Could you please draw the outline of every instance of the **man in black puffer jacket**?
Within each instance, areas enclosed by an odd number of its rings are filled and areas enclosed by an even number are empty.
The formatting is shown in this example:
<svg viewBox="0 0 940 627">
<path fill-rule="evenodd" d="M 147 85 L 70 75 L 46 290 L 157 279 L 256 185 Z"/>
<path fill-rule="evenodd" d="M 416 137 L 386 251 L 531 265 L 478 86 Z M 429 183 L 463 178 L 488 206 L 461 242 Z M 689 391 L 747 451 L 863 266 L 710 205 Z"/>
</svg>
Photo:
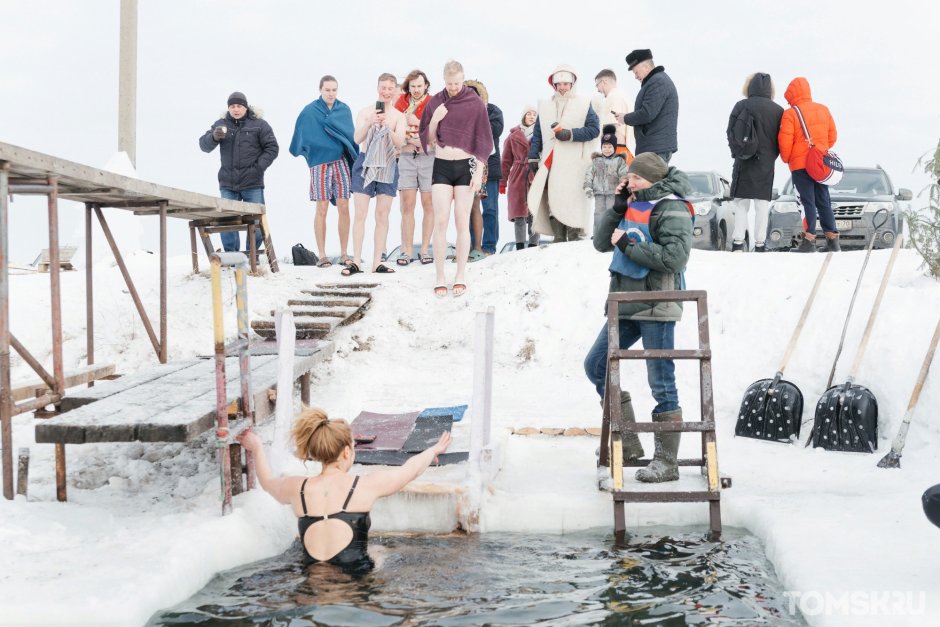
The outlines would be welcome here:
<svg viewBox="0 0 940 627">
<path fill-rule="evenodd" d="M 668 163 L 672 155 L 678 150 L 677 129 L 679 106 L 678 93 L 672 80 L 665 72 L 663 66 L 657 66 L 653 60 L 651 51 L 647 49 L 633 51 L 626 56 L 626 61 L 635 78 L 641 82 L 641 87 L 637 95 L 633 112 L 616 116 L 621 123 L 634 127 L 637 155 L 646 152 L 656 153 Z"/>
<path fill-rule="evenodd" d="M 245 94 L 234 91 L 228 98 L 228 113 L 216 122 L 199 140 L 200 148 L 208 154 L 220 145 L 221 165 L 218 176 L 221 198 L 264 204 L 264 173 L 278 155 L 279 147 L 271 127 L 254 109 L 249 109 Z M 235 231 L 220 233 L 224 251 L 238 251 L 240 243 L 239 233 Z M 262 234 L 259 228 L 256 232 L 256 245 L 260 250 L 262 243 Z"/>
</svg>

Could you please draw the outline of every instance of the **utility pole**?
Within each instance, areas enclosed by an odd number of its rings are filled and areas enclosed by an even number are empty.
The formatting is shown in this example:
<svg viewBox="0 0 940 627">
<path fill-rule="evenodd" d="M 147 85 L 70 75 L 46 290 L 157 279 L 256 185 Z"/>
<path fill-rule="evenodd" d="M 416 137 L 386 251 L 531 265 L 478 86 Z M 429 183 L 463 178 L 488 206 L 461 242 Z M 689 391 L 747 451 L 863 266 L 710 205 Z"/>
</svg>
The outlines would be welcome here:
<svg viewBox="0 0 940 627">
<path fill-rule="evenodd" d="M 118 151 L 125 151 L 136 169 L 136 150 L 137 42 L 137 17 L 138 11 L 137 0 L 121 0 L 120 5 L 119 103 L 118 118 Z"/>
</svg>

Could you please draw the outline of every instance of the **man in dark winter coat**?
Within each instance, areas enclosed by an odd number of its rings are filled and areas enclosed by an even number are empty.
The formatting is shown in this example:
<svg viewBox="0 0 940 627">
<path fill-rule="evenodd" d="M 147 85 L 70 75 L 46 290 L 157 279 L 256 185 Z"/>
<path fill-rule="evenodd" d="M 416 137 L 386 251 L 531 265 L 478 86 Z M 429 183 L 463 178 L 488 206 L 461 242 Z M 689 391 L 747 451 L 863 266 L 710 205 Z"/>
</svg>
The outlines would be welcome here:
<svg viewBox="0 0 940 627">
<path fill-rule="evenodd" d="M 682 275 L 688 262 L 691 248 L 693 215 L 689 204 L 682 199 L 692 192 L 686 175 L 653 153 L 640 153 L 631 163 L 627 175 L 628 203 L 620 196 L 595 225 L 593 243 L 599 252 L 615 251 L 610 266 L 610 292 L 652 292 L 684 289 Z M 675 324 L 682 315 L 681 302 L 632 302 L 619 305 L 620 349 L 628 349 L 641 338 L 645 349 L 674 349 Z M 675 366 L 671 359 L 646 360 L 648 382 L 656 404 L 651 417 L 656 422 L 682 421 L 682 416 L 675 379 Z M 644 483 L 678 480 L 677 454 L 680 436 L 679 432 L 664 432 L 655 434 L 654 460 L 636 473 L 636 478 Z M 603 400 L 605 390 L 608 360 L 608 331 L 606 321 L 584 361 L 585 373 Z M 622 438 L 624 460 L 637 459 L 643 456 L 643 449 L 635 433 L 623 433 Z M 621 407 L 624 420 L 635 421 L 630 393 L 622 391 Z M 606 487 L 610 469 L 599 467 L 599 487 Z"/>
<path fill-rule="evenodd" d="M 778 136 L 783 108 L 773 101 L 775 93 L 773 81 L 767 73 L 755 73 L 746 79 L 743 90 L 746 97 L 735 104 L 729 118 L 727 134 L 734 161 L 731 186 L 731 194 L 734 199 L 734 231 L 732 237 L 732 251 L 743 251 L 749 205 L 753 199 L 755 211 L 755 252 L 766 252 L 765 240 L 767 232 L 769 209 L 772 194 L 775 161 L 779 155 Z M 747 159 L 735 154 L 735 126 L 743 127 L 749 117 L 753 119 L 758 151 Z"/>
<path fill-rule="evenodd" d="M 218 178 L 222 198 L 264 204 L 264 173 L 278 155 L 279 147 L 271 127 L 253 108 L 249 108 L 245 94 L 234 91 L 227 100 L 228 112 L 224 117 L 216 121 L 212 126 L 198 141 L 203 152 L 209 153 L 220 145 L 221 163 Z M 220 233 L 224 251 L 238 251 L 240 243 L 239 233 L 235 231 Z M 256 229 L 256 246 L 260 249 L 263 237 L 260 229 Z"/>
<path fill-rule="evenodd" d="M 675 85 L 665 72 L 664 67 L 655 65 L 650 49 L 640 49 L 633 51 L 626 56 L 626 62 L 637 80 L 641 82 L 641 87 L 637 95 L 633 112 L 616 116 L 619 121 L 635 128 L 636 154 L 647 152 L 656 153 L 668 163 L 672 155 L 678 150 L 677 129 L 679 106 L 678 94 Z"/>
<path fill-rule="evenodd" d="M 499 237 L 498 201 L 499 195 L 499 182 L 502 175 L 501 168 L 501 157 L 499 140 L 504 128 L 504 121 L 503 114 L 499 107 L 488 101 L 487 108 L 494 144 L 494 151 L 489 157 L 487 163 L 488 178 L 486 184 L 486 197 L 482 199 L 483 232 L 482 243 L 482 250 L 486 253 L 491 254 L 495 253 Z"/>
</svg>

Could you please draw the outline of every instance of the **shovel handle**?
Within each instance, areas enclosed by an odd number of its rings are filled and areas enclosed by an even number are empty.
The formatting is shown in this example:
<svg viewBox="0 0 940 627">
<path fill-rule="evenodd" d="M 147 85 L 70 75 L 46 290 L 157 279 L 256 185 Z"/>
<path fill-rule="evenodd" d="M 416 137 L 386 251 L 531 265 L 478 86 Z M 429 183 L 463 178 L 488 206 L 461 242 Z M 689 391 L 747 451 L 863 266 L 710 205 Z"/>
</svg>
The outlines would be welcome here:
<svg viewBox="0 0 940 627">
<path fill-rule="evenodd" d="M 881 208 L 876 212 L 872 218 L 873 226 L 872 234 L 866 250 L 866 254 L 857 280 L 856 286 L 849 304 L 840 339 L 827 382 L 825 389 L 831 387 L 834 377 L 838 361 L 841 355 L 849 323 L 854 307 L 855 302 L 864 276 L 877 235 L 877 231 L 886 223 L 889 217 L 886 208 Z M 883 219 L 879 223 L 874 224 L 880 213 L 884 213 Z"/>
<path fill-rule="evenodd" d="M 854 380 L 860 366 L 866 348 L 871 335 L 880 305 L 903 239 L 902 235 L 898 232 L 890 258 L 884 272 L 877 296 L 874 302 L 860 345 L 856 354 L 850 371 L 848 377 L 849 382 Z"/>
<path fill-rule="evenodd" d="M 905 423 L 910 421 L 910 416 L 918 401 L 921 392 L 929 372 L 940 337 L 940 320 L 938 320 L 932 339 L 913 390 L 911 396 L 907 410 L 908 415 L 905 419 Z"/>
<path fill-rule="evenodd" d="M 788 344 L 786 352 L 777 373 L 782 374 L 793 352 L 812 305 L 833 255 L 833 252 L 828 252 L 817 276 L 816 281 L 804 307 L 801 316 Z"/>
</svg>

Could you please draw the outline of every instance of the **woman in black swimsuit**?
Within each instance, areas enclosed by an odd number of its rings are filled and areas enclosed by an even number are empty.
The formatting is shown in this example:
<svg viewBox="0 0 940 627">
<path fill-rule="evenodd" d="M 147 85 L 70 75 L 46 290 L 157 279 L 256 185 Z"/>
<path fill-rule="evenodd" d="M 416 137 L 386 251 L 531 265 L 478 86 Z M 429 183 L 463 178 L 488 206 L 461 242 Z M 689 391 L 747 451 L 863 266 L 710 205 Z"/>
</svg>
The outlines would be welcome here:
<svg viewBox="0 0 940 627">
<path fill-rule="evenodd" d="M 311 408 L 304 410 L 296 420 L 292 432 L 297 456 L 304 461 L 314 460 L 322 463 L 321 474 L 312 477 L 300 476 L 274 477 L 266 458 L 261 440 L 253 431 L 246 431 L 237 438 L 240 444 L 254 455 L 258 479 L 263 489 L 281 503 L 291 505 L 298 518 L 299 535 L 303 546 L 305 563 L 327 562 L 347 568 L 371 568 L 372 561 L 367 552 L 371 508 L 376 499 L 393 494 L 423 473 L 439 454 L 445 452 L 451 440 L 449 433 L 444 433 L 435 445 L 410 459 L 402 466 L 378 471 L 362 476 L 348 474 L 356 458 L 350 426 L 342 419 L 330 420 L 323 410 Z"/>
</svg>

